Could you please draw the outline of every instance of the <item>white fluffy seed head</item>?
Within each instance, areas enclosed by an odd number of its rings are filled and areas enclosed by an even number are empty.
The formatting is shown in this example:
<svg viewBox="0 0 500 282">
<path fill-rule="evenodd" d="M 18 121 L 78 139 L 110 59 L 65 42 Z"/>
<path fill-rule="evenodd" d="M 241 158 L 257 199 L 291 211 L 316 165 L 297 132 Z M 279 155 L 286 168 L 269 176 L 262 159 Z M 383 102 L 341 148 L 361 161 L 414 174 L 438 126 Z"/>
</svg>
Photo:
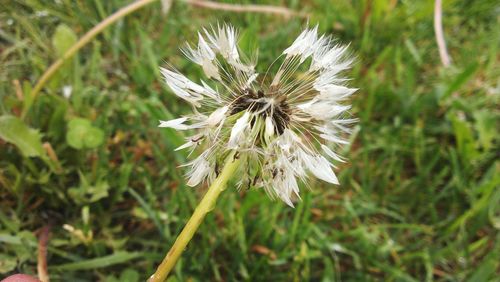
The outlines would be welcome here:
<svg viewBox="0 0 500 282">
<path fill-rule="evenodd" d="M 182 50 L 188 58 L 200 66 L 210 81 L 198 84 L 169 68 L 160 68 L 168 87 L 179 97 L 193 106 L 194 114 L 168 121 L 160 121 L 160 127 L 167 127 L 179 130 L 196 130 L 195 134 L 189 137 L 177 150 L 202 146 L 204 150 L 200 156 L 186 165 L 192 167 L 187 174 L 189 186 L 195 186 L 204 181 L 213 181 L 219 172 L 221 166 L 230 152 L 235 150 L 240 158 L 246 159 L 240 171 L 239 186 L 263 187 L 271 197 L 280 199 L 292 207 L 294 199 L 299 199 L 299 181 L 305 181 L 310 174 L 331 184 L 339 184 L 332 161 L 345 162 L 332 148 L 347 144 L 347 136 L 355 119 L 348 118 L 350 106 L 346 102 L 356 90 L 347 86 L 340 73 L 350 67 L 352 60 L 346 54 L 348 48 L 333 40 L 330 36 L 318 35 L 318 26 L 304 30 L 290 46 L 284 50 L 281 65 L 274 76 L 268 73 L 261 75 L 254 72 L 254 64 L 245 60 L 237 45 L 238 33 L 234 27 L 225 24 L 201 30 L 196 47 L 188 46 Z M 299 73 L 298 68 L 307 70 Z"/>
</svg>

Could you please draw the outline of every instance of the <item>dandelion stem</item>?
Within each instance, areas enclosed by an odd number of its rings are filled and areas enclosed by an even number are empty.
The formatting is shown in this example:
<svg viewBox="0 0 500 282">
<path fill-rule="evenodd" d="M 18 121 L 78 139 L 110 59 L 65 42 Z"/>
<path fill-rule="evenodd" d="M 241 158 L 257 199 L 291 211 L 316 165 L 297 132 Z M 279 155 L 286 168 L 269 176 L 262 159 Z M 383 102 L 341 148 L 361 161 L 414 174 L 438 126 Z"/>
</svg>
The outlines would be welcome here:
<svg viewBox="0 0 500 282">
<path fill-rule="evenodd" d="M 239 165 L 240 160 L 230 155 L 221 173 L 212 184 L 196 208 L 194 212 L 161 263 L 154 274 L 148 279 L 148 282 L 161 282 L 165 280 L 196 231 L 207 214 L 215 208 L 216 201 L 220 194 L 226 187 L 228 180 L 232 177 Z"/>
</svg>

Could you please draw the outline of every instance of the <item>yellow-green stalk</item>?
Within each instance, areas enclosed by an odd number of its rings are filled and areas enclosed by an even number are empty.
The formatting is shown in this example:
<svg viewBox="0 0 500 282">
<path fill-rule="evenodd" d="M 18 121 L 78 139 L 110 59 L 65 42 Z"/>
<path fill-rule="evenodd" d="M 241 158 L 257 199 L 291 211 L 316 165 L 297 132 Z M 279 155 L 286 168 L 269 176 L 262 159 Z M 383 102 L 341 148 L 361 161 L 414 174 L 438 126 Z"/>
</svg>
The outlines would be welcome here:
<svg viewBox="0 0 500 282">
<path fill-rule="evenodd" d="M 156 271 L 148 280 L 150 282 L 161 282 L 165 280 L 189 242 L 207 214 L 214 209 L 217 199 L 222 191 L 225 190 L 227 183 L 237 169 L 240 163 L 240 160 L 230 155 L 221 173 L 210 186 L 207 192 L 199 203 L 191 217 L 179 235 L 160 265 L 158 267 Z"/>
</svg>

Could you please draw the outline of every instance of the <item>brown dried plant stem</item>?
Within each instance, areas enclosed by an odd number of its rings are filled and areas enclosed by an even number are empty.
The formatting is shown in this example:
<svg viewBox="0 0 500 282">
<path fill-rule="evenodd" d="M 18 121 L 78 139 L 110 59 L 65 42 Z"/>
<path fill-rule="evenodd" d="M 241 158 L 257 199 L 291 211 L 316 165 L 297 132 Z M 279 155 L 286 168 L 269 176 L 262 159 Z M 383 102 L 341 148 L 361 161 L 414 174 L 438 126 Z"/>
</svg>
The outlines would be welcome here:
<svg viewBox="0 0 500 282">
<path fill-rule="evenodd" d="M 40 231 L 40 232 L 38 240 L 38 252 L 37 267 L 38 277 L 40 281 L 44 282 L 48 282 L 50 281 L 48 272 L 47 261 L 47 247 L 49 239 L 50 233 L 50 225 L 45 225 Z"/>
<path fill-rule="evenodd" d="M 163 282 L 167 277 L 196 231 L 207 214 L 215 208 L 216 201 L 220 194 L 226 187 L 228 181 L 233 175 L 239 166 L 241 160 L 234 157 L 230 155 L 221 173 L 211 185 L 192 215 L 161 263 L 154 274 L 148 279 L 148 282 Z"/>
<path fill-rule="evenodd" d="M 290 17 L 295 16 L 302 17 L 304 18 L 309 16 L 305 13 L 297 12 L 293 10 L 289 9 L 285 7 L 266 5 L 259 5 L 247 4 L 243 5 L 237 4 L 222 3 L 213 1 L 187 0 L 182 0 L 185 2 L 192 5 L 209 9 L 221 10 L 234 12 L 239 13 L 251 12 L 258 13 L 274 14 L 281 15 L 285 17 Z"/>
<path fill-rule="evenodd" d="M 451 61 L 447 51 L 442 24 L 442 1 L 440 0 L 435 0 L 434 15 L 434 27 L 436 39 L 439 51 L 440 58 L 442 63 L 444 67 L 448 67 L 450 65 Z"/>
</svg>

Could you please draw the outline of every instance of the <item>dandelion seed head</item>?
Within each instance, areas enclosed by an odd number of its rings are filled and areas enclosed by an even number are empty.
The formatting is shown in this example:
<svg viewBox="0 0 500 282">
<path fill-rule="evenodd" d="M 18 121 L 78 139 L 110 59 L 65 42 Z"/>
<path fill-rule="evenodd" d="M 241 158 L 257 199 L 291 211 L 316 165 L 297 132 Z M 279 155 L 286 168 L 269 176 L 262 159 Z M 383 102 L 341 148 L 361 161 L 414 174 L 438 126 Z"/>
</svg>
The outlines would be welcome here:
<svg viewBox="0 0 500 282">
<path fill-rule="evenodd" d="M 255 72 L 255 63 L 247 59 L 237 46 L 238 32 L 234 27 L 225 24 L 205 29 L 198 33 L 198 42 L 195 46 L 187 44 L 182 51 L 188 59 L 200 66 L 209 80 L 196 83 L 181 74 L 172 67 L 161 68 L 161 72 L 169 88 L 180 98 L 192 105 L 193 114 L 167 121 L 161 121 L 159 126 L 182 130 L 190 130 L 196 132 L 175 150 L 203 148 L 203 153 L 185 165 L 190 167 L 187 177 L 189 186 L 195 186 L 204 181 L 211 182 L 215 179 L 224 160 L 233 151 L 242 161 L 239 187 L 262 187 L 273 198 L 277 197 L 292 207 L 294 199 L 299 199 L 299 182 L 305 182 L 310 175 L 333 184 L 339 184 L 332 161 L 345 162 L 334 150 L 348 143 L 347 137 L 351 131 L 350 126 L 357 121 L 350 117 L 348 99 L 357 89 L 349 88 L 340 73 L 350 67 L 352 60 L 347 53 L 347 47 L 338 43 L 329 36 L 318 34 L 318 26 L 304 30 L 279 58 L 280 65 L 274 76 L 268 72 L 263 75 Z"/>
</svg>

